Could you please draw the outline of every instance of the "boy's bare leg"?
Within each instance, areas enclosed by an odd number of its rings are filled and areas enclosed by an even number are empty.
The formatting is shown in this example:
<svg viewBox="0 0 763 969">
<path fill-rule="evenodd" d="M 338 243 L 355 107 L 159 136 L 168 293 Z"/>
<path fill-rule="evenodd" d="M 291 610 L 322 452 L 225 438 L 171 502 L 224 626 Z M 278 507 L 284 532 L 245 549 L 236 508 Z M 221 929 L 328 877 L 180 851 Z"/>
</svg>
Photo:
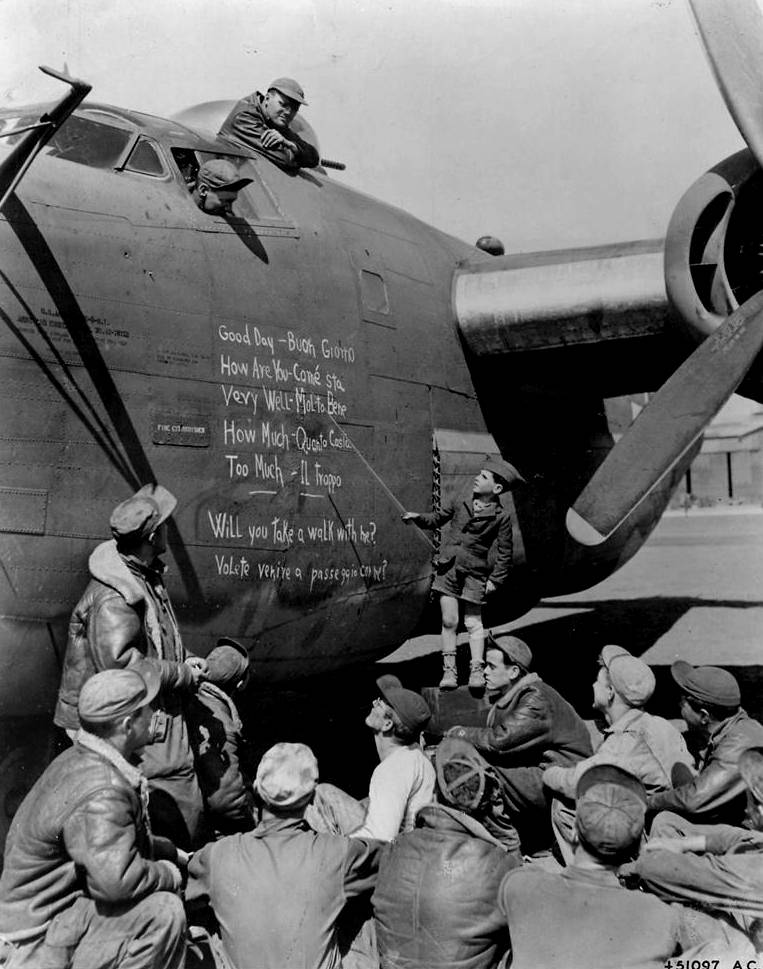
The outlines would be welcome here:
<svg viewBox="0 0 763 969">
<path fill-rule="evenodd" d="M 464 607 L 464 624 L 468 632 L 471 658 L 469 687 L 473 689 L 483 689 L 485 684 L 484 672 L 485 632 L 482 621 L 481 606 L 476 604 L 466 603 Z"/>
<path fill-rule="evenodd" d="M 442 623 L 441 636 L 441 646 L 443 657 L 443 674 L 438 688 L 444 690 L 457 688 L 456 653 L 457 630 L 459 617 L 459 602 L 454 596 L 440 595 L 440 602 Z"/>
</svg>

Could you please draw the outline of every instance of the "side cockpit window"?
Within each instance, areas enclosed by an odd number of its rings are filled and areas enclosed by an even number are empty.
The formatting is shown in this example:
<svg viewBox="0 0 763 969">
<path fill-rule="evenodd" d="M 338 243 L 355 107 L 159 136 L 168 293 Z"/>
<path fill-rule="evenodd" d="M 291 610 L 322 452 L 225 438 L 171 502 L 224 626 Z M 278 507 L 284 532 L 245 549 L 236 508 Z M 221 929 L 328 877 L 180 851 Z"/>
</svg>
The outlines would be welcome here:
<svg viewBox="0 0 763 969">
<path fill-rule="evenodd" d="M 233 165 L 239 178 L 252 180 L 239 191 L 233 205 L 233 214 L 254 224 L 292 227 L 293 223 L 285 216 L 274 193 L 263 180 L 263 176 L 254 159 L 241 156 L 192 150 L 176 147 L 171 149 L 172 156 L 191 195 L 194 190 L 199 169 L 205 162 L 218 158 L 223 159 Z"/>
<path fill-rule="evenodd" d="M 124 166 L 124 170 L 156 177 L 163 177 L 166 173 L 165 167 L 156 149 L 146 138 L 140 137 L 130 153 Z"/>
<path fill-rule="evenodd" d="M 115 167 L 120 160 L 132 136 L 131 130 L 91 119 L 72 115 L 54 135 L 44 150 L 49 156 L 100 169 L 110 169 Z"/>
<path fill-rule="evenodd" d="M 193 191 L 196 181 L 199 165 L 195 152 L 189 149 L 177 148 L 172 148 L 172 155 L 186 185 L 189 191 Z"/>
<path fill-rule="evenodd" d="M 130 128 L 73 114 L 54 134 L 41 151 L 48 156 L 99 169 L 110 169 L 116 166 L 134 135 Z M 21 129 L 39 122 L 40 114 L 13 116 L 4 112 L 0 118 L 0 133 L 13 132 L 0 141 L 2 148 L 10 148 L 24 135 Z"/>
<path fill-rule="evenodd" d="M 166 164 L 154 143 L 143 135 L 138 135 L 133 127 L 110 114 L 90 108 L 87 115 L 75 114 L 68 118 L 41 150 L 47 156 L 102 170 L 126 171 L 154 177 L 166 177 L 168 173 Z M 39 124 L 39 115 L 13 116 L 4 112 L 0 116 L 0 134 L 11 132 L 0 140 L 0 147 L 11 147 L 23 134 L 22 129 Z"/>
</svg>

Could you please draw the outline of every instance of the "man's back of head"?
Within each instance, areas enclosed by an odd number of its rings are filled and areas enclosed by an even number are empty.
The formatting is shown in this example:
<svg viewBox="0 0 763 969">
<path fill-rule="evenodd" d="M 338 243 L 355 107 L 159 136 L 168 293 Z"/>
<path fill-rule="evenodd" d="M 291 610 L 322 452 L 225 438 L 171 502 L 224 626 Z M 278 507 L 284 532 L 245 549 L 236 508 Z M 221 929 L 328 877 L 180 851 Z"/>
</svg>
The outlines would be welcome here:
<svg viewBox="0 0 763 969">
<path fill-rule="evenodd" d="M 594 686 L 594 708 L 604 714 L 610 723 L 615 722 L 628 710 L 642 708 L 652 696 L 656 685 L 655 676 L 648 665 L 619 646 L 609 645 L 603 648 L 600 655 L 600 668 Z"/>
<path fill-rule="evenodd" d="M 247 650 L 237 641 L 224 636 L 218 640 L 216 646 L 206 657 L 207 665 L 206 680 L 228 693 L 232 693 L 239 689 L 243 689 L 247 682 L 250 674 L 250 662 Z"/>
<path fill-rule="evenodd" d="M 106 742 L 125 757 L 136 752 L 151 741 L 151 730 L 152 704 L 162 686 L 159 671 L 149 663 L 142 663 L 139 669 L 110 669 L 95 674 L 85 682 L 79 695 L 78 710 L 82 729 Z"/>
<path fill-rule="evenodd" d="M 439 744 L 435 753 L 434 762 L 437 779 L 437 791 L 439 800 L 448 806 L 475 817 L 482 813 L 489 803 L 494 787 L 494 781 L 483 759 L 479 757 L 474 747 L 462 738 L 446 737 Z"/>
<path fill-rule="evenodd" d="M 582 849 L 585 856 L 605 867 L 615 867 L 628 859 L 637 847 L 644 827 L 647 799 L 643 784 L 637 777 L 614 765 L 603 764 L 591 767 L 581 775 L 576 790 L 575 828 L 579 841 L 578 850 Z M 576 852 L 576 863 L 580 860 Z"/>
<path fill-rule="evenodd" d="M 164 550 L 163 527 L 176 508 L 177 500 L 166 488 L 157 484 L 150 484 L 142 487 L 134 494 L 120 503 L 114 508 L 110 517 L 110 528 L 119 550 L 123 554 L 142 554 L 145 558 L 151 553 L 161 554 Z"/>
<path fill-rule="evenodd" d="M 263 755 L 256 772 L 254 789 L 262 804 L 264 812 L 276 817 L 301 817 L 314 796 L 318 780 L 318 764 L 314 754 L 310 748 L 300 743 L 277 743 Z"/>
</svg>

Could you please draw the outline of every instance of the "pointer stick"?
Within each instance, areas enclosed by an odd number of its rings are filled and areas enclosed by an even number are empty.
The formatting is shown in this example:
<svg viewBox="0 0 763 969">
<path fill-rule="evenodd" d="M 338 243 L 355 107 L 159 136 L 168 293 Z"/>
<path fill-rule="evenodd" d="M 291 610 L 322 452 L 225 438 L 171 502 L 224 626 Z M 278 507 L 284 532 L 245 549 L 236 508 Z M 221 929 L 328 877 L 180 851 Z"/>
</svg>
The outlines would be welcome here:
<svg viewBox="0 0 763 969">
<path fill-rule="evenodd" d="M 402 515 L 406 514 L 407 510 L 402 504 L 361 453 L 347 433 L 336 421 L 333 416 L 329 414 L 328 416 L 336 428 L 346 439 L 354 452 L 368 471 L 381 487 Z M 417 527 L 416 533 L 427 546 L 431 550 L 435 550 L 435 544 Z"/>
</svg>

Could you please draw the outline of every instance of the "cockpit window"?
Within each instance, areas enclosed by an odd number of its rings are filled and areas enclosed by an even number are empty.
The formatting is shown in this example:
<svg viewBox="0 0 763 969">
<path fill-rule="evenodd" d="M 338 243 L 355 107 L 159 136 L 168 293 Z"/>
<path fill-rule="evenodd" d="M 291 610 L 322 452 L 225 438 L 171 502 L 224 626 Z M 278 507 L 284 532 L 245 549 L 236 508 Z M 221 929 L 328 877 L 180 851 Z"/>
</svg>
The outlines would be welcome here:
<svg viewBox="0 0 763 969">
<path fill-rule="evenodd" d="M 165 174 L 165 168 L 156 150 L 148 140 L 141 136 L 131 152 L 124 167 L 126 170 L 152 176 L 161 176 Z"/>
<path fill-rule="evenodd" d="M 254 223 L 269 225 L 293 225 L 283 213 L 275 196 L 263 180 L 261 172 L 253 159 L 239 156 L 198 151 L 193 152 L 187 149 L 173 148 L 172 153 L 185 182 L 191 193 L 195 187 L 196 178 L 200 165 L 209 160 L 216 158 L 223 158 L 232 163 L 241 178 L 248 178 L 252 181 L 240 191 L 233 205 L 233 213 L 238 216 Z"/>
<path fill-rule="evenodd" d="M 112 168 L 117 164 L 133 134 L 129 128 L 124 128 L 83 117 L 72 115 L 53 136 L 41 152 L 49 156 L 100 169 Z M 0 120 L 3 130 L 14 130 L 34 123 L 39 119 L 39 115 L 9 117 L 5 114 Z M 23 134 L 19 133 L 2 139 L 3 147 L 13 145 Z"/>
<path fill-rule="evenodd" d="M 129 130 L 72 115 L 56 133 L 48 144 L 47 149 L 49 155 L 87 166 L 102 169 L 113 168 L 120 159 L 131 137 Z"/>
</svg>

